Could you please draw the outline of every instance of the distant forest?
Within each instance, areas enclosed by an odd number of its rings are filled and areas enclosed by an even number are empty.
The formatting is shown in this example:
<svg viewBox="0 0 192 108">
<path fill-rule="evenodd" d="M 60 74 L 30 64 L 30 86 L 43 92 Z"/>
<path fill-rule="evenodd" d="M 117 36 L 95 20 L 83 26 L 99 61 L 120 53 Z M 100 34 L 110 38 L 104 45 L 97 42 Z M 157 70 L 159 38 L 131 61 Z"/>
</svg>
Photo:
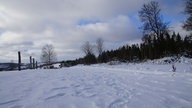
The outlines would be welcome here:
<svg viewBox="0 0 192 108">
<path fill-rule="evenodd" d="M 160 37 L 155 38 L 157 37 L 152 38 L 148 37 L 143 37 L 143 42 L 139 44 L 127 45 L 125 45 L 115 50 L 105 51 L 104 51 L 97 57 L 93 54 L 89 54 L 82 58 L 77 59 L 75 60 L 63 61 L 63 63 L 65 63 L 69 65 L 84 64 L 107 63 L 105 62 L 113 61 L 132 62 L 139 62 L 144 61 L 148 59 L 152 59 L 151 60 L 169 56 L 181 56 L 192 57 L 192 36 L 187 36 L 183 39 L 178 32 L 177 35 L 174 31 L 172 35 L 168 34 L 170 33 L 163 34 L 165 35 L 160 35 Z"/>
</svg>

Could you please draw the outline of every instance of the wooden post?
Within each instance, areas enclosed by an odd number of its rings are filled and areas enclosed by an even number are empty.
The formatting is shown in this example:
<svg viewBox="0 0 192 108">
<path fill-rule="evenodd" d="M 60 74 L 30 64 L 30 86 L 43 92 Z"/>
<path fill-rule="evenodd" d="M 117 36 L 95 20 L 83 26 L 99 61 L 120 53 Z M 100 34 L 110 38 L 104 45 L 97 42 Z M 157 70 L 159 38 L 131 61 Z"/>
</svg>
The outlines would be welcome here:
<svg viewBox="0 0 192 108">
<path fill-rule="evenodd" d="M 20 72 L 21 68 L 21 55 L 19 50 L 18 52 L 18 69 Z"/>
<path fill-rule="evenodd" d="M 33 57 L 33 69 L 35 69 L 35 59 Z"/>
<path fill-rule="evenodd" d="M 32 69 L 32 57 L 30 55 L 30 69 Z"/>
<path fill-rule="evenodd" d="M 38 62 L 36 60 L 36 70 L 38 67 Z"/>
</svg>

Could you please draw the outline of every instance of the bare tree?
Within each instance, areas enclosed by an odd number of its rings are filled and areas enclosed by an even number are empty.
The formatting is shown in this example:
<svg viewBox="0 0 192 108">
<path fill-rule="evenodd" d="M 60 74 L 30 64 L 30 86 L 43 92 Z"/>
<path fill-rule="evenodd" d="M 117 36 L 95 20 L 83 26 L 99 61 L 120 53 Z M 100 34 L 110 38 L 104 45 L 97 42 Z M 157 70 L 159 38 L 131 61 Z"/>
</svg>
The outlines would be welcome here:
<svg viewBox="0 0 192 108">
<path fill-rule="evenodd" d="M 82 46 L 82 51 L 86 54 L 84 55 L 93 54 L 93 45 L 91 45 L 87 40 Z"/>
<path fill-rule="evenodd" d="M 192 31 L 192 0 L 187 0 L 186 3 L 185 9 L 185 13 L 188 14 L 188 17 L 184 23 L 183 28 L 187 30 L 188 31 Z"/>
<path fill-rule="evenodd" d="M 102 38 L 98 38 L 96 42 L 96 47 L 99 55 L 101 55 L 104 49 L 103 43 L 104 43 L 103 39 Z"/>
<path fill-rule="evenodd" d="M 42 62 L 48 64 L 50 64 L 56 61 L 57 60 L 55 50 L 54 52 L 54 48 L 53 45 L 49 44 L 48 44 L 44 46 L 43 46 L 42 50 L 41 59 Z"/>
<path fill-rule="evenodd" d="M 139 12 L 139 16 L 142 22 L 143 22 L 143 26 L 141 27 L 143 30 L 144 35 L 146 35 L 153 34 L 153 35 L 158 37 L 159 35 L 160 37 L 160 34 L 167 32 L 168 28 L 168 23 L 163 22 L 160 12 L 161 10 L 159 6 L 158 2 L 152 1 L 150 3 L 146 4 L 145 3 Z"/>
</svg>

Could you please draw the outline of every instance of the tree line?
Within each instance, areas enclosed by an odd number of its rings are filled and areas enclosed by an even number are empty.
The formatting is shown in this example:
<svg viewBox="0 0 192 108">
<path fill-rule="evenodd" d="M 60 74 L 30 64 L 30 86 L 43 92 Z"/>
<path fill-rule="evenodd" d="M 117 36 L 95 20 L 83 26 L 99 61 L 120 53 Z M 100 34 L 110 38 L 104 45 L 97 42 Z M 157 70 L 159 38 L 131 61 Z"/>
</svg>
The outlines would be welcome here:
<svg viewBox="0 0 192 108">
<path fill-rule="evenodd" d="M 65 65 L 71 66 L 79 64 L 87 64 L 87 65 L 91 64 L 100 63 L 104 63 L 112 61 L 131 62 L 139 62 L 144 61 L 149 59 L 151 60 L 169 56 L 181 56 L 192 57 L 192 36 L 187 36 L 184 38 L 182 38 L 178 32 L 177 35 L 174 31 L 171 35 L 168 33 L 161 35 L 157 38 L 153 38 L 149 37 L 147 38 L 143 38 L 143 42 L 139 44 L 125 45 L 115 50 L 111 50 L 103 51 L 96 57 L 92 50 L 94 49 L 89 49 L 83 58 L 81 58 L 74 60 L 66 61 L 64 61 L 62 62 L 67 64 Z M 87 48 L 90 48 L 91 45 L 87 41 L 85 45 L 90 46 Z"/>
<path fill-rule="evenodd" d="M 176 35 L 174 31 L 172 35 L 168 34 L 168 33 L 157 38 L 149 38 L 151 37 L 146 38 L 143 40 L 144 42 L 140 44 L 127 45 L 123 46 L 116 50 L 106 51 L 102 53 L 102 54 L 98 56 L 98 60 L 102 62 L 107 62 L 112 60 L 127 61 L 131 62 L 142 61 L 148 59 L 156 59 L 168 56 L 179 56 L 184 55 L 182 56 L 192 57 L 192 43 L 191 38 L 190 36 L 186 36 L 183 40 L 178 32 Z"/>
</svg>

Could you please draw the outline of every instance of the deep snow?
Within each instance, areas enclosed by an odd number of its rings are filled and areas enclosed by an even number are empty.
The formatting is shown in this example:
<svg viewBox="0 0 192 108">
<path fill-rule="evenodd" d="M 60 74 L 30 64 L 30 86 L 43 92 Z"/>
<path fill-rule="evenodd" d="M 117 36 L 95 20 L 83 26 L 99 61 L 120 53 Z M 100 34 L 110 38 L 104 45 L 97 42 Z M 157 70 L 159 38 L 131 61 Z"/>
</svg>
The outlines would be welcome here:
<svg viewBox="0 0 192 108">
<path fill-rule="evenodd" d="M 74 67 L 58 69 L 48 70 L 39 69 L 37 70 L 30 70 L 7 72 L 0 72 L 0 108 L 192 108 L 192 67 L 191 63 L 174 63 L 177 69 L 175 73 L 171 71 L 172 69 L 171 64 L 156 64 L 149 62 L 148 63 L 132 64 L 127 64 L 111 65 L 103 64 L 88 66 L 79 65 Z"/>
</svg>

